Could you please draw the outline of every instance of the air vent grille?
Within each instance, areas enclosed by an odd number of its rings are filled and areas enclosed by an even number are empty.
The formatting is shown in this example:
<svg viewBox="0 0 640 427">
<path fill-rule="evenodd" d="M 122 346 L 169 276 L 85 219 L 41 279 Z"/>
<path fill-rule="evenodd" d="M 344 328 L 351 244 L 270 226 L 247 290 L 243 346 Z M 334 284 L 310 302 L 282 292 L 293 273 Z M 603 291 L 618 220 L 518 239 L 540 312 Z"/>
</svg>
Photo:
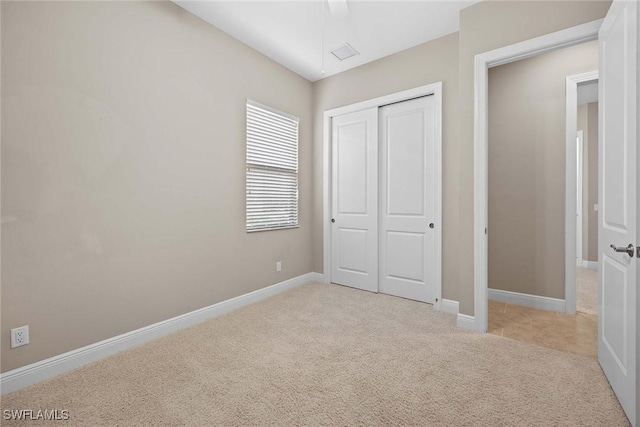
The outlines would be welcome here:
<svg viewBox="0 0 640 427">
<path fill-rule="evenodd" d="M 351 57 L 359 54 L 352 46 L 347 43 L 347 44 L 336 49 L 330 52 L 334 55 L 341 61 Z"/>
</svg>

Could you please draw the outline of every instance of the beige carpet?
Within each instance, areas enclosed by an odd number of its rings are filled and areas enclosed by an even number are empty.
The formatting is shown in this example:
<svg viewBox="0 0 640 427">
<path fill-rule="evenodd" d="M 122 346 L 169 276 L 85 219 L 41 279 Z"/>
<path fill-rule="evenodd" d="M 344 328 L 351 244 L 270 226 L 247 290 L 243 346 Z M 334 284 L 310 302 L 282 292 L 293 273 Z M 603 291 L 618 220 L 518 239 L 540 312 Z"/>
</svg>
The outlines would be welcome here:
<svg viewBox="0 0 640 427">
<path fill-rule="evenodd" d="M 491 335 L 464 332 L 455 328 L 454 316 L 433 311 L 431 305 L 325 284 L 309 284 L 221 317 L 111 357 L 2 398 L 1 409 L 68 409 L 70 422 L 54 422 L 50 425 L 124 426 L 161 425 L 229 426 L 282 425 L 546 426 L 626 426 L 627 421 L 596 361 Z"/>
<path fill-rule="evenodd" d="M 578 267 L 576 269 L 576 282 L 577 310 L 589 314 L 597 314 L 597 270 Z"/>
</svg>

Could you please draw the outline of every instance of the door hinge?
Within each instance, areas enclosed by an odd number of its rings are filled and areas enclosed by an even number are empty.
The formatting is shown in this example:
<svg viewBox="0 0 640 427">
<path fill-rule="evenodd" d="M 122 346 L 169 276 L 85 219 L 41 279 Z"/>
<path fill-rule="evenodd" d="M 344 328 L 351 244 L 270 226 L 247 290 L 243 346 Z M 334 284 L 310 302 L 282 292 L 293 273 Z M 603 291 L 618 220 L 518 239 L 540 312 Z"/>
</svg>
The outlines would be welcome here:
<svg viewBox="0 0 640 427">
<path fill-rule="evenodd" d="M 636 257 L 639 258 L 640 258 L 640 246 L 637 246 L 636 249 Z"/>
</svg>

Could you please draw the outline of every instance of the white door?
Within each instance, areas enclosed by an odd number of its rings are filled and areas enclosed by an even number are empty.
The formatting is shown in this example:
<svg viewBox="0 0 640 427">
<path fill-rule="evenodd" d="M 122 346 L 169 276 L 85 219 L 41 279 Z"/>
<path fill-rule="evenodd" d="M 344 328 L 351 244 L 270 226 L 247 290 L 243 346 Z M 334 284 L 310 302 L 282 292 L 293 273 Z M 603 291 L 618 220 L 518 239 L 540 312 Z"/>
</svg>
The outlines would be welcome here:
<svg viewBox="0 0 640 427">
<path fill-rule="evenodd" d="M 380 174 L 381 195 L 380 226 L 380 292 L 434 304 L 435 294 L 435 240 L 436 202 L 435 103 L 433 95 L 381 107 L 380 112 L 381 163 Z"/>
<path fill-rule="evenodd" d="M 636 199 L 638 181 L 636 157 L 637 143 L 636 127 L 637 101 L 636 83 L 637 61 L 637 2 L 617 1 L 613 2 L 599 32 L 600 48 L 599 175 L 599 276 L 598 323 L 598 357 L 600 364 L 623 408 L 633 425 L 638 425 L 636 371 L 638 363 L 636 350 L 637 280 L 637 264 L 640 260 L 624 252 L 616 252 L 614 248 L 624 249 L 629 245 L 633 248 L 640 243 L 636 241 L 637 222 Z"/>
<path fill-rule="evenodd" d="M 378 290 L 378 149 L 377 108 L 373 108 L 332 118 L 332 249 L 332 282 L 374 292 Z"/>
</svg>

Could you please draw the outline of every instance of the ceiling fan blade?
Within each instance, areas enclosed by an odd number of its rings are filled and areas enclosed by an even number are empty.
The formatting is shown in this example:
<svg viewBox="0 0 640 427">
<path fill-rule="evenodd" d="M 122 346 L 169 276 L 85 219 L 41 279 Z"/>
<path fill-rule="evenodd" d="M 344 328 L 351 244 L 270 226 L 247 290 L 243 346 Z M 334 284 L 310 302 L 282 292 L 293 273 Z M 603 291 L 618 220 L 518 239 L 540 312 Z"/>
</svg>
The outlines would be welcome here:
<svg viewBox="0 0 640 427">
<path fill-rule="evenodd" d="M 347 17 L 349 13 L 347 2 L 347 0 L 327 0 L 329 7 L 331 15 L 336 18 L 340 18 Z"/>
</svg>

